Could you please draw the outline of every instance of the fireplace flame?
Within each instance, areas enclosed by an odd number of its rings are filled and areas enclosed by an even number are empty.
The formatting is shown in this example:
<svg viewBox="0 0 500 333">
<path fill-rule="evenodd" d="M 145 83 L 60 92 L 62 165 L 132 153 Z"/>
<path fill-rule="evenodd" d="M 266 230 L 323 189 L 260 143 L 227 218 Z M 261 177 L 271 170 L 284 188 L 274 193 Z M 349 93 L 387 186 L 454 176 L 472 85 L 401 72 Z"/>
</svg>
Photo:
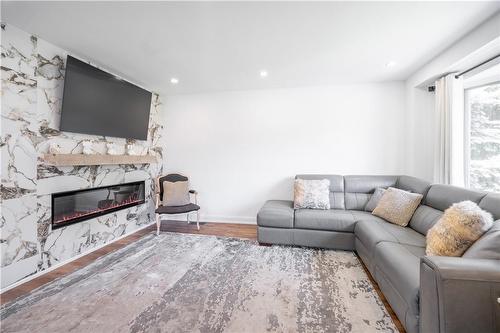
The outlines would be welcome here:
<svg viewBox="0 0 500 333">
<path fill-rule="evenodd" d="M 127 198 L 119 202 L 113 201 L 110 202 L 109 205 L 92 210 L 78 212 L 74 212 L 69 214 L 62 214 L 55 217 L 55 224 L 60 223 L 65 223 L 71 220 L 86 216 L 97 214 L 105 214 L 105 212 L 113 209 L 135 203 L 139 203 L 143 200 L 138 199 L 137 193 L 134 194 Z"/>
</svg>

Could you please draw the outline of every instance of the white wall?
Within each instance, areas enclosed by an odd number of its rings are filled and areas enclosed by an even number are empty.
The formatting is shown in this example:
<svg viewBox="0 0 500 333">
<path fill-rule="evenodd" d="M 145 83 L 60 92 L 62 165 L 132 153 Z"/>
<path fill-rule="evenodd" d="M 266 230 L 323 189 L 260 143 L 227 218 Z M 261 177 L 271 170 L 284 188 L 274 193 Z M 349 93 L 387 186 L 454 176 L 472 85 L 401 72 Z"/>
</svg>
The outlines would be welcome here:
<svg viewBox="0 0 500 333">
<path fill-rule="evenodd" d="M 165 103 L 166 123 L 166 170 L 184 173 L 190 177 L 192 186 L 199 191 L 203 221 L 214 221 L 254 222 L 257 211 L 266 199 L 292 199 L 292 179 L 296 173 L 379 174 L 397 174 L 403 171 L 404 119 L 404 82 L 387 83 L 273 90 L 230 92 L 196 95 L 180 95 L 167 98 Z"/>
<path fill-rule="evenodd" d="M 432 85 L 435 80 L 446 73 L 459 72 L 475 65 L 500 53 L 500 12 L 496 14 L 447 49 L 409 77 L 406 82 L 406 128 L 405 161 L 405 173 L 432 181 L 433 177 L 434 153 L 434 132 L 435 126 L 434 105 L 434 93 L 427 92 L 427 86 Z"/>
</svg>

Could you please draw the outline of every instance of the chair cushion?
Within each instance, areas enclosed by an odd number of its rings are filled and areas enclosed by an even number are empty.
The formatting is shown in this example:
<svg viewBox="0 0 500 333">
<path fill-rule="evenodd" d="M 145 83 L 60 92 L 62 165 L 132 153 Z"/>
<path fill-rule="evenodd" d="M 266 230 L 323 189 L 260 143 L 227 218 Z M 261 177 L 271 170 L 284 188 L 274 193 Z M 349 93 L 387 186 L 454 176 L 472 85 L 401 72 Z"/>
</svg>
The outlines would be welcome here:
<svg viewBox="0 0 500 333">
<path fill-rule="evenodd" d="M 332 209 L 328 210 L 299 209 L 295 211 L 295 228 L 305 229 L 322 230 L 346 232 L 354 232 L 355 219 L 350 211 Z"/>
<path fill-rule="evenodd" d="M 425 255 L 425 247 L 387 242 L 377 244 L 374 257 L 375 271 L 375 278 L 384 294 L 398 316 L 402 321 L 406 321 L 410 317 L 414 317 L 418 315 L 419 311 L 420 268 L 420 258 Z M 405 326 L 409 326 L 407 322 Z"/>
<path fill-rule="evenodd" d="M 155 211 L 155 213 L 160 214 L 180 214 L 199 210 L 201 208 L 197 205 L 192 203 L 189 204 L 180 206 L 159 206 Z"/>
<path fill-rule="evenodd" d="M 293 201 L 281 200 L 268 200 L 260 210 L 257 215 L 257 224 L 260 226 L 282 228 L 293 228 L 294 218 Z"/>
<path fill-rule="evenodd" d="M 380 218 L 367 216 L 362 218 L 359 213 L 354 213 L 357 220 L 355 227 L 355 235 L 362 243 L 369 253 L 373 254 L 375 250 L 376 245 L 381 242 L 388 242 L 397 243 L 421 247 L 425 247 L 426 241 L 424 236 L 412 229 L 403 227 L 387 222 Z"/>
</svg>

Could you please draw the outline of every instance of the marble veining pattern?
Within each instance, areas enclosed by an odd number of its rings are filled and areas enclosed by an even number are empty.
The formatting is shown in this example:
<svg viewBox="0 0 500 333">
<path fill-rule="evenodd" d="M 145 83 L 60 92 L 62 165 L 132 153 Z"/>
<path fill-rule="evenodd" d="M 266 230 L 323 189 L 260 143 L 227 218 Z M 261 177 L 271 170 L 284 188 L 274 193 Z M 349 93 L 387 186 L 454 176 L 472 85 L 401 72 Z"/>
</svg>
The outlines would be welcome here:
<svg viewBox="0 0 500 333">
<path fill-rule="evenodd" d="M 57 167 L 44 164 L 41 158 L 42 154 L 47 153 L 50 145 L 57 142 L 63 153 L 81 153 L 81 142 L 92 139 L 96 153 L 104 153 L 108 142 L 115 143 L 119 153 L 124 153 L 126 143 L 135 142 L 139 152 L 155 154 L 159 160 L 163 161 L 162 140 L 163 127 L 160 120 L 161 101 L 157 94 L 153 95 L 151 107 L 149 132 L 147 142 L 62 132 L 58 131 L 61 112 L 65 67 L 67 52 L 39 38 L 7 24 L 2 24 L 1 37 L 1 93 L 2 99 L 0 147 L 1 151 L 1 187 L 2 215 L 0 223 L 0 232 L 2 288 L 29 275 L 71 258 L 94 247 L 105 244 L 154 220 L 153 186 L 151 179 L 162 173 L 162 163 L 149 165 L 130 165 Z M 123 210 L 52 231 L 50 224 L 51 219 L 50 194 L 56 192 L 128 182 L 146 179 L 146 204 Z"/>
<path fill-rule="evenodd" d="M 101 258 L 90 265 L 55 281 L 3 307 L 0 313 L 4 332 L 200 332 L 397 332 L 395 325 L 370 282 L 359 261 L 352 252 L 277 246 L 259 246 L 256 242 L 210 236 L 163 233 L 158 236 L 150 234 L 122 249 Z"/>
</svg>

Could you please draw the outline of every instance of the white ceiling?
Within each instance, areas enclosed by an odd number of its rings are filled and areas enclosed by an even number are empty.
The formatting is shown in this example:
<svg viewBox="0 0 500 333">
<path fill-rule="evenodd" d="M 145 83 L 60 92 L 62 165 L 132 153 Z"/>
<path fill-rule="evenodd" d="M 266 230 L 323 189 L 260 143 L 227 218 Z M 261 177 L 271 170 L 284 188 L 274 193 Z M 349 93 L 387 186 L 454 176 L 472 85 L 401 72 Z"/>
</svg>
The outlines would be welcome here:
<svg viewBox="0 0 500 333">
<path fill-rule="evenodd" d="M 161 94 L 198 93 L 230 90 L 279 88 L 357 82 L 372 82 L 404 79 L 465 34 L 500 9 L 500 2 L 226 2 L 2 2 L 2 21 L 32 33 L 79 56 L 90 60 L 136 83 Z M 258 75 L 263 68 L 270 74 L 264 80 Z M 398 64 L 390 69 L 384 66 L 391 60 Z M 179 78 L 179 83 L 174 86 L 170 83 L 171 77 Z"/>
</svg>

